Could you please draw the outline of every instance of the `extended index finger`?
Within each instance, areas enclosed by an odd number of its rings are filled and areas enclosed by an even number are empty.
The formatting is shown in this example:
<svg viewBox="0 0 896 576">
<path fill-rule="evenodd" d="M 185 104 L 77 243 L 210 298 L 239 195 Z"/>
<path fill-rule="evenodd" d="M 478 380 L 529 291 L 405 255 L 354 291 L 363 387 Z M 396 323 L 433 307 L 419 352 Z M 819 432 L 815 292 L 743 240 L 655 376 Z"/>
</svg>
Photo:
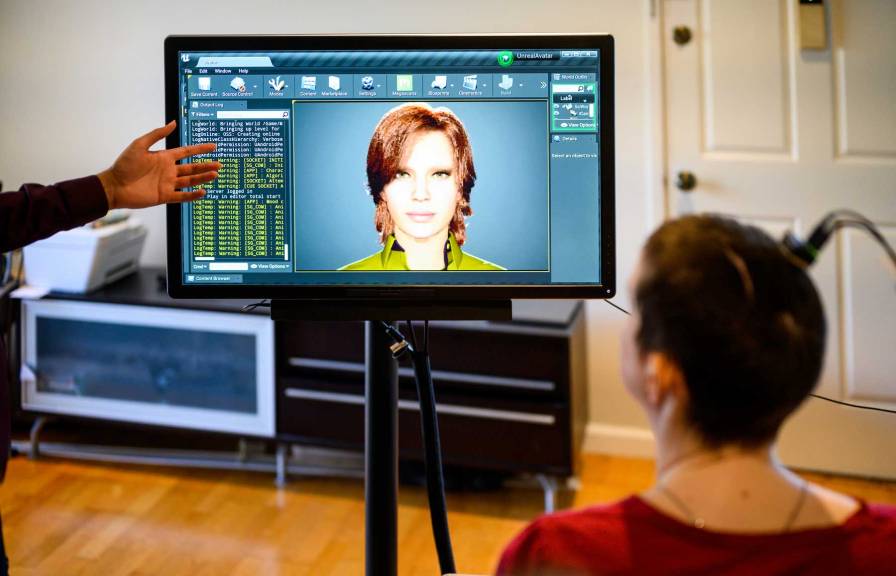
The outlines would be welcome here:
<svg viewBox="0 0 896 576">
<path fill-rule="evenodd" d="M 195 155 L 213 152 L 216 148 L 216 144 L 212 143 L 205 143 L 193 145 L 185 146 L 169 150 L 169 153 L 173 156 L 175 160 L 180 160 Z"/>
</svg>

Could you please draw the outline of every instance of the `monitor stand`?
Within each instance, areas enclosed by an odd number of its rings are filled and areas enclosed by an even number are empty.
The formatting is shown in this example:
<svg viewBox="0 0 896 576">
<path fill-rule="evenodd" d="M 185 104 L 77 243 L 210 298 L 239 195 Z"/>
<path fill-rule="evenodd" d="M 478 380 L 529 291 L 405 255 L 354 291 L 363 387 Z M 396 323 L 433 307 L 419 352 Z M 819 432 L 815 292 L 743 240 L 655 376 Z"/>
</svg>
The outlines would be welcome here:
<svg viewBox="0 0 896 576">
<path fill-rule="evenodd" d="M 494 320 L 509 321 L 513 318 L 511 300 L 499 300 L 468 302 L 384 301 L 272 300 L 271 305 L 271 318 L 276 321 L 336 320 L 365 321 L 365 563 L 367 576 L 396 576 L 398 567 L 397 530 L 398 475 L 398 367 L 388 348 L 393 343 L 379 322 L 400 320 Z"/>
</svg>

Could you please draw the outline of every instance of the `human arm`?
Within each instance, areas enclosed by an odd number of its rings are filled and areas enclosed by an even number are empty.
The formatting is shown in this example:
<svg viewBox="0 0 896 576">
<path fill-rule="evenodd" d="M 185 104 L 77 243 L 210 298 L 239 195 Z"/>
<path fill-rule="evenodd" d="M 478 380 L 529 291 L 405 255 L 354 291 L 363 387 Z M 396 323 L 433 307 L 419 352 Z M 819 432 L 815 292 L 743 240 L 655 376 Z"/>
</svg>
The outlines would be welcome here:
<svg viewBox="0 0 896 576">
<path fill-rule="evenodd" d="M 79 226 L 101 217 L 111 208 L 140 208 L 171 202 L 193 201 L 205 195 L 203 190 L 180 192 L 175 190 L 208 182 L 216 178 L 220 164 L 214 161 L 180 165 L 175 162 L 191 155 L 212 152 L 215 144 L 203 144 L 159 151 L 148 151 L 151 145 L 172 132 L 176 125 L 173 121 L 164 127 L 151 131 L 130 144 L 112 166 L 98 175 L 61 182 L 50 186 L 26 183 L 17 191 L 0 194 L 0 252 L 8 251 L 50 236 L 59 231 Z"/>
<path fill-rule="evenodd" d="M 151 145 L 171 134 L 176 127 L 176 122 L 172 121 L 165 126 L 153 130 L 133 141 L 121 154 L 112 166 L 98 174 L 106 194 L 109 208 L 141 208 L 170 203 L 194 201 L 204 196 L 205 191 L 201 189 L 185 192 L 178 190 L 210 182 L 216 178 L 220 163 L 213 161 L 203 161 L 178 165 L 179 161 L 191 156 L 213 152 L 216 147 L 213 143 L 190 145 L 168 150 L 150 151 Z"/>
<path fill-rule="evenodd" d="M 0 194 L 0 252 L 6 252 L 52 235 L 59 231 L 82 225 L 92 220 L 102 217 L 108 210 L 107 199 L 100 181 L 95 175 L 48 186 L 36 184 L 25 184 L 19 190 Z"/>
</svg>

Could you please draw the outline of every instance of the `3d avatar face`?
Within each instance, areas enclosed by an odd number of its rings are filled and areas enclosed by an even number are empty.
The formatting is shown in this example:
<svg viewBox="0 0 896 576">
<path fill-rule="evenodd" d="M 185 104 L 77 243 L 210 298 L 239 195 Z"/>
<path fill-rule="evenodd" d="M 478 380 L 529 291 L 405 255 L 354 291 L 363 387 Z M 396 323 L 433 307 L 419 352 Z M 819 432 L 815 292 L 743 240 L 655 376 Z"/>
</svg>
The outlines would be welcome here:
<svg viewBox="0 0 896 576">
<path fill-rule="evenodd" d="M 447 238 L 447 233 L 461 196 L 457 180 L 454 149 L 447 136 L 442 131 L 426 130 L 415 133 L 406 147 L 395 177 L 383 189 L 383 195 L 394 225 L 396 239 L 403 245 L 436 237 Z"/>
</svg>

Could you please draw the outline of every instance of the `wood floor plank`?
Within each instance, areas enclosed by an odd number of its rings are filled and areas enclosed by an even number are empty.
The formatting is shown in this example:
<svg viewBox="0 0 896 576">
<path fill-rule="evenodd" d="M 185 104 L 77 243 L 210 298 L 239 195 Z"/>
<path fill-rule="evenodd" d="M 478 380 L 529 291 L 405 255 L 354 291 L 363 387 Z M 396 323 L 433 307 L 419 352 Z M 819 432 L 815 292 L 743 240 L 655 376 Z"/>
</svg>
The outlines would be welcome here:
<svg viewBox="0 0 896 576">
<path fill-rule="evenodd" d="M 32 461 L 18 457 L 11 461 L 7 478 L 0 491 L 0 502 L 13 574 L 26 576 L 99 574 L 117 576 L 279 575 L 358 576 L 364 572 L 364 485 L 358 480 L 293 478 L 285 488 L 277 489 L 270 474 L 106 465 L 51 459 Z M 542 495 L 539 489 L 517 487 L 485 492 L 448 493 L 449 516 L 458 570 L 485 575 L 493 569 L 503 547 L 527 522 L 541 513 Z M 652 461 L 586 454 L 578 491 L 565 493 L 560 500 L 571 507 L 611 501 L 648 487 L 654 478 Z M 439 572 L 424 489 L 402 486 L 399 501 L 399 573 L 403 576 L 430 576 Z M 896 483 L 810 474 L 803 475 L 818 483 L 872 501 L 896 504 Z"/>
</svg>

